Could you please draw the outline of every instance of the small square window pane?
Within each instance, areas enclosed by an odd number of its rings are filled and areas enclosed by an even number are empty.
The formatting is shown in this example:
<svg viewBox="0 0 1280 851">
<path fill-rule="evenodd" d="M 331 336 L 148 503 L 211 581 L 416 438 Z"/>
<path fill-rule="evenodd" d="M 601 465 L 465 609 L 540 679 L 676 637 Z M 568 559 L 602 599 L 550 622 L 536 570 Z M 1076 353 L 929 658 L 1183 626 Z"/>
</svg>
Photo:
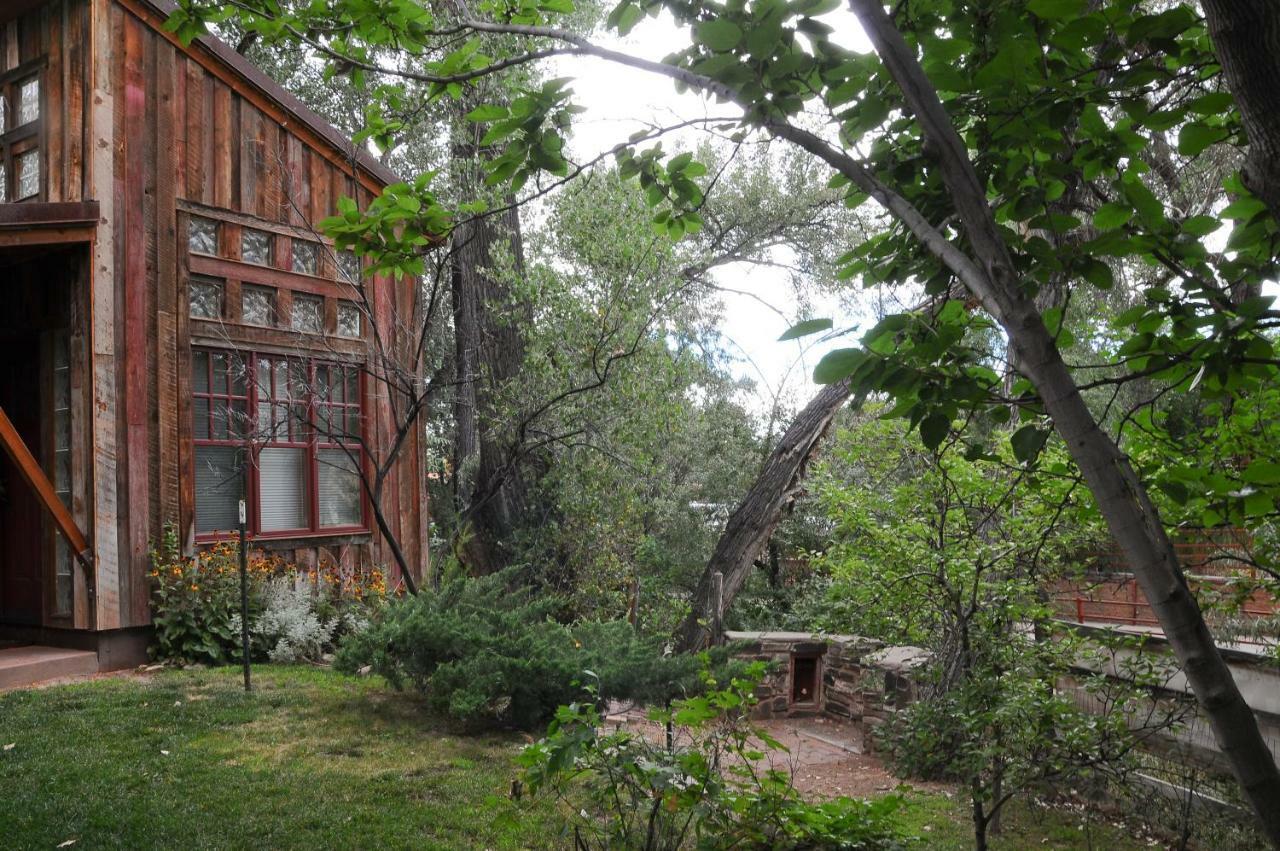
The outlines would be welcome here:
<svg viewBox="0 0 1280 851">
<path fill-rule="evenodd" d="M 39 77 L 32 77 L 22 82 L 19 86 L 17 117 L 16 126 L 21 126 L 34 121 L 40 117 L 39 90 Z"/>
<path fill-rule="evenodd" d="M 192 381 L 194 393 L 208 393 L 208 353 L 205 351 L 198 350 L 193 353 L 192 370 Z"/>
<path fill-rule="evenodd" d="M 248 228 L 244 228 L 242 232 L 241 243 L 241 259 L 246 262 L 262 265 L 270 265 L 272 261 L 272 240 L 271 235 L 265 232 Z"/>
<path fill-rule="evenodd" d="M 217 320 L 223 317 L 224 289 L 222 282 L 206 279 L 192 279 L 190 283 L 190 315 L 195 318 Z"/>
<path fill-rule="evenodd" d="M 295 240 L 292 244 L 292 271 L 300 273 L 313 275 L 317 274 L 319 255 L 318 244 L 299 240 Z"/>
<path fill-rule="evenodd" d="M 360 338 L 362 334 L 362 319 L 359 307 L 352 302 L 339 302 L 337 313 L 337 320 L 336 329 L 339 336 L 351 338 Z"/>
<path fill-rule="evenodd" d="M 209 423 L 210 406 L 208 398 L 196 397 L 193 400 L 193 434 L 196 439 L 206 439 L 210 438 Z"/>
<path fill-rule="evenodd" d="M 361 264 L 359 259 L 355 253 L 351 251 L 340 251 L 337 256 L 337 261 L 339 273 L 341 279 L 353 284 L 359 284 L 361 277 Z"/>
<path fill-rule="evenodd" d="M 203 254 L 214 255 L 218 254 L 218 225 L 215 221 L 200 217 L 192 217 L 189 222 L 188 238 L 190 251 Z"/>
<path fill-rule="evenodd" d="M 244 286 L 242 290 L 242 319 L 245 324 L 268 327 L 275 325 L 275 291 L 268 288 L 249 286 Z"/>
<path fill-rule="evenodd" d="M 31 150 L 19 156 L 16 161 L 17 181 L 17 201 L 38 195 L 40 182 L 39 161 L 39 150 Z"/>
<path fill-rule="evenodd" d="M 323 326 L 323 299 L 316 297 L 297 295 L 293 298 L 292 317 L 292 326 L 293 330 L 306 333 L 321 333 Z"/>
</svg>

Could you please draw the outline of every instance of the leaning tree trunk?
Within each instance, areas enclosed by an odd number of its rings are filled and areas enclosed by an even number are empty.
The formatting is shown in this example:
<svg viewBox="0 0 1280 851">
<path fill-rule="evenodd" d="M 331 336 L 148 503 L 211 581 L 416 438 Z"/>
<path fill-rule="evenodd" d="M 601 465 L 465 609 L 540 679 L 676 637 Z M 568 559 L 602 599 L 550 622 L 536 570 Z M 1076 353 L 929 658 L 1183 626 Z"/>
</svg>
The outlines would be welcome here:
<svg viewBox="0 0 1280 851">
<path fill-rule="evenodd" d="M 1280 220 L 1280 4 L 1274 0 L 1203 0 L 1202 4 L 1215 54 L 1222 66 L 1224 77 L 1240 111 L 1249 147 L 1242 174 L 1245 186 L 1267 204 L 1273 216 Z"/>
<path fill-rule="evenodd" d="M 679 628 L 677 640 L 681 650 L 704 649 L 711 641 L 710 620 L 716 606 L 714 580 L 715 573 L 723 574 L 722 599 L 726 607 L 741 587 L 801 485 L 807 465 L 838 411 L 851 395 L 851 383 L 847 380 L 826 386 L 801 412 L 788 428 L 767 460 L 761 473 L 730 518 L 704 571 L 694 594 L 692 610 Z"/>
<path fill-rule="evenodd" d="M 879 0 L 850 0 L 850 4 L 936 153 L 936 161 L 976 257 L 972 259 L 935 239 L 937 233 L 900 197 L 891 198 L 875 180 L 852 161 L 842 164 L 847 176 L 878 197 L 939 252 L 957 276 L 1004 329 L 1026 375 L 1034 383 L 1055 426 L 1086 481 L 1107 524 L 1130 565 L 1184 671 L 1197 700 L 1271 844 L 1280 848 L 1280 771 L 1259 729 L 1256 717 L 1243 698 L 1206 625 L 1200 609 L 1183 576 L 1177 556 L 1145 487 L 1114 440 L 1104 432 L 1086 405 L 1071 374 L 1033 303 L 1027 298 L 967 150 L 918 61 Z"/>
<path fill-rule="evenodd" d="M 522 276 L 524 267 L 522 233 L 518 210 L 513 204 L 508 210 L 462 223 L 453 234 L 452 292 L 454 311 L 456 394 L 455 398 L 454 485 L 459 521 L 459 554 L 471 574 L 486 574 L 505 567 L 511 559 L 510 545 L 528 510 L 528 491 L 521 462 L 514 456 L 501 425 L 510 419 L 501 409 L 501 395 L 521 373 L 525 354 L 523 331 L 531 321 L 531 306 L 513 294 L 509 276 Z M 452 151 L 464 201 L 484 196 L 483 165 L 489 153 L 478 144 L 484 127 L 463 119 Z M 471 99 L 463 99 L 463 114 Z"/>
</svg>

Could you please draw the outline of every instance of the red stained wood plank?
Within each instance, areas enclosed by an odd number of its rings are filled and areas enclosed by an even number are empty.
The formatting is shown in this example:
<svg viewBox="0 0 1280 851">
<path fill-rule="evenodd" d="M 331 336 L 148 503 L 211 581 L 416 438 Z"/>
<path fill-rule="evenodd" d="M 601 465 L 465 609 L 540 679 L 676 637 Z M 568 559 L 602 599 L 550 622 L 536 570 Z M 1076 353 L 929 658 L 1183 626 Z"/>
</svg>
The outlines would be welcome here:
<svg viewBox="0 0 1280 851">
<path fill-rule="evenodd" d="M 233 102 L 233 95 L 230 89 L 220 82 L 212 81 L 213 102 L 211 124 L 206 126 L 206 134 L 211 125 L 213 148 L 210 160 L 206 167 L 206 174 L 211 174 L 213 183 L 212 204 L 229 209 L 238 203 L 238 163 L 233 162 L 232 141 L 239 129 L 238 120 L 233 124 L 233 115 L 237 114 Z"/>
<path fill-rule="evenodd" d="M 154 133 L 148 131 L 147 38 L 141 23 L 128 16 L 124 22 L 123 78 L 124 126 L 133 129 L 124 139 L 124 275 L 124 300 L 122 360 L 121 373 L 126 429 L 123 433 L 127 503 L 127 522 L 122 525 L 120 584 L 122 623 L 128 625 L 145 621 L 146 593 L 143 577 L 148 537 L 150 494 L 148 475 L 150 468 L 148 405 L 148 295 L 152 285 L 148 260 L 147 191 L 150 168 L 148 153 L 154 154 Z"/>
</svg>

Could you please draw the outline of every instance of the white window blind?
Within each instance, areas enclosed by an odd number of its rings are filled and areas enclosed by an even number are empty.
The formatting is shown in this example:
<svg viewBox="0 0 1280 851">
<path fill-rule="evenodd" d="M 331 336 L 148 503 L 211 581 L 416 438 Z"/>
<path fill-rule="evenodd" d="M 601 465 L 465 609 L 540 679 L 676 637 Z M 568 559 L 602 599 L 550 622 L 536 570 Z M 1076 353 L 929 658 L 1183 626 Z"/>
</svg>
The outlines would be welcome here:
<svg viewBox="0 0 1280 851">
<path fill-rule="evenodd" d="M 280 447 L 267 447 L 260 450 L 258 458 L 260 522 L 260 531 L 267 532 L 306 529 L 310 525 L 307 515 L 308 498 L 307 453 L 304 448 Z"/>
<path fill-rule="evenodd" d="M 360 525 L 362 521 L 360 479 L 355 465 L 347 450 L 335 448 L 317 450 L 319 520 L 320 526 L 328 528 Z M 358 449 L 351 449 L 352 454 L 358 453 Z"/>
<path fill-rule="evenodd" d="M 238 503 L 241 492 L 240 450 L 233 446 L 206 446 L 196 445 L 195 450 L 195 481 L 196 533 L 204 533 L 235 530 L 238 525 Z"/>
</svg>

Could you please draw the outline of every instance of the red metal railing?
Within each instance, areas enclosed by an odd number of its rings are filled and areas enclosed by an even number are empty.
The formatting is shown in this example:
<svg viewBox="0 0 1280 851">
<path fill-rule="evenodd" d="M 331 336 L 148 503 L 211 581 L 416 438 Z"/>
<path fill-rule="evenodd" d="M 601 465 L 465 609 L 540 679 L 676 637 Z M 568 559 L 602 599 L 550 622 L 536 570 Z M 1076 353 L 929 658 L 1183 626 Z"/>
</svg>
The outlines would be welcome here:
<svg viewBox="0 0 1280 851">
<path fill-rule="evenodd" d="M 1054 592 L 1052 600 L 1060 616 L 1081 624 L 1093 623 L 1159 627 L 1159 621 L 1153 614 L 1151 606 L 1132 577 L 1114 577 L 1100 580 L 1090 584 L 1060 585 Z M 1252 591 L 1239 602 L 1232 602 L 1224 613 L 1235 619 L 1246 621 L 1275 617 L 1280 611 L 1280 601 L 1259 589 Z M 1235 581 L 1232 577 L 1214 576 L 1189 577 L 1192 590 L 1203 604 L 1212 603 L 1214 597 L 1231 594 L 1230 586 Z M 1234 639 L 1240 643 L 1266 643 L 1257 637 L 1247 635 Z M 1211 607 L 1208 614 L 1211 620 L 1217 616 Z"/>
</svg>

